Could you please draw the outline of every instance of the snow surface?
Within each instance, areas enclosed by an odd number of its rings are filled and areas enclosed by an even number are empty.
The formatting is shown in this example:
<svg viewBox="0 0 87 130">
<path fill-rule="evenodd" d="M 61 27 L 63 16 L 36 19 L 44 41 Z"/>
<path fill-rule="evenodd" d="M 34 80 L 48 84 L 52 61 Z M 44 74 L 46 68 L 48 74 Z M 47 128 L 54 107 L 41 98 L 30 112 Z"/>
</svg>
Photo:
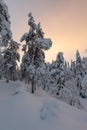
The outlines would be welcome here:
<svg viewBox="0 0 87 130">
<path fill-rule="evenodd" d="M 73 107 L 70 106 L 52 97 L 47 93 L 45 92 L 40 88 L 39 87 L 35 93 L 36 94 L 32 94 L 28 91 L 27 93 L 26 89 L 27 88 L 28 88 L 27 90 L 30 90 L 30 86 L 26 85 L 23 83 L 18 81 L 16 82 L 5 83 L 5 81 L 0 81 L 0 130 L 87 130 L 87 112 L 82 110 L 78 110 L 77 108 Z M 87 99 L 85 100 L 84 98 L 84 102 L 82 99 L 82 102 L 85 108 L 87 109 Z"/>
</svg>

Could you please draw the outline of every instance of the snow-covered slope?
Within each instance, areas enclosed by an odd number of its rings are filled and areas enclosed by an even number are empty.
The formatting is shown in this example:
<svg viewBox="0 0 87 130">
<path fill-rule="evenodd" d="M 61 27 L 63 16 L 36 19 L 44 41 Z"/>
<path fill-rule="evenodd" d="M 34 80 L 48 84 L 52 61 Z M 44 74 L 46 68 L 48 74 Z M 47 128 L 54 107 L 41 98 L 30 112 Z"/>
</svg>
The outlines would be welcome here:
<svg viewBox="0 0 87 130">
<path fill-rule="evenodd" d="M 40 89 L 33 95 L 28 92 L 26 92 L 25 86 L 23 83 L 19 82 L 10 82 L 9 84 L 4 82 L 5 81 L 0 81 L 0 130 L 87 130 L 87 112 L 82 110 L 77 110 L 79 109 L 70 106 L 53 98 L 42 90 Z M 85 107 L 87 107 L 86 104 L 85 102 Z M 84 102 L 83 103 L 84 105 Z"/>
</svg>

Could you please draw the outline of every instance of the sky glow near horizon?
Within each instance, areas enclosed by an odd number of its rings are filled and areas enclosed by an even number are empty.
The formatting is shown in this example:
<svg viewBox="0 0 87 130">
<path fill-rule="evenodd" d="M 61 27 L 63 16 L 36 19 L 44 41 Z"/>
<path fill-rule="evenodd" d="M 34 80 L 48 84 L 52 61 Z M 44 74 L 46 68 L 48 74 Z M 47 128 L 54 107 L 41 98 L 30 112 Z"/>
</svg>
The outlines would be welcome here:
<svg viewBox="0 0 87 130">
<path fill-rule="evenodd" d="M 80 57 L 87 56 L 87 53 L 85 53 L 85 49 L 87 49 L 87 0 L 23 0 L 4 0 L 8 7 L 10 16 L 11 18 L 11 28 L 13 35 L 13 39 L 19 42 L 21 37 L 24 33 L 29 31 L 28 20 L 27 14 L 28 15 L 31 11 L 36 23 L 40 22 L 46 38 L 51 38 L 53 44 L 50 50 L 46 51 L 46 61 L 50 61 L 55 60 L 57 53 L 61 51 L 62 52 L 64 53 L 64 58 L 68 61 L 70 61 L 72 58 L 74 61 L 77 48 L 82 56 Z"/>
</svg>

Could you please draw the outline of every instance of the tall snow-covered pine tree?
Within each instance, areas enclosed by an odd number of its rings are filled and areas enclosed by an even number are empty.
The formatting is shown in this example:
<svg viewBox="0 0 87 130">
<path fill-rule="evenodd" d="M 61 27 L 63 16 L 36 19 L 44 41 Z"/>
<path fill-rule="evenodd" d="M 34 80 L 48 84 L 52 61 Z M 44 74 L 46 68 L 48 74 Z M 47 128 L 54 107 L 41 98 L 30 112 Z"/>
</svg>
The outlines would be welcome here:
<svg viewBox="0 0 87 130">
<path fill-rule="evenodd" d="M 8 8 L 7 5 L 2 1 L 4 0 L 0 0 L 0 45 L 3 46 L 1 45 L 6 46 L 7 46 L 9 42 L 10 38 L 11 40 L 12 34 L 10 28 L 10 17 L 8 12 Z"/>
<path fill-rule="evenodd" d="M 44 34 L 41 27 L 40 23 L 38 24 L 36 24 L 34 19 L 31 13 L 29 13 L 28 18 L 29 16 L 28 24 L 30 27 L 29 32 L 24 34 L 21 39 L 20 41 L 23 42 L 21 41 L 25 41 L 26 43 L 23 47 L 24 55 L 22 59 L 21 69 L 22 77 L 22 78 L 26 78 L 24 79 L 28 78 L 30 81 L 32 85 L 32 89 L 31 92 L 34 93 L 35 83 L 35 79 L 36 71 L 38 67 L 42 66 L 45 61 L 44 58 L 45 60 L 45 55 L 43 50 L 47 50 L 51 47 L 52 43 L 50 39 L 46 38 L 44 38 Z"/>
<path fill-rule="evenodd" d="M 84 77 L 85 73 L 83 67 L 81 57 L 79 51 L 77 49 L 76 54 L 76 77 L 77 87 L 79 91 L 79 93 L 82 97 L 82 81 Z"/>
</svg>

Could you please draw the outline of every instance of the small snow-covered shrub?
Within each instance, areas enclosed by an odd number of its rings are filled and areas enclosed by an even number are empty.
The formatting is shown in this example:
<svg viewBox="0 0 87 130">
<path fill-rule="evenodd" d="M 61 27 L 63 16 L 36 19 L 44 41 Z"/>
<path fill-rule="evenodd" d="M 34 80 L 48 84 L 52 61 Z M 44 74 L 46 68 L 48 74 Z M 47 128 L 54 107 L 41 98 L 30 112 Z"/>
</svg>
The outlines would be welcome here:
<svg viewBox="0 0 87 130">
<path fill-rule="evenodd" d="M 76 107 L 80 109 L 82 108 L 82 105 L 81 105 L 79 100 L 78 97 L 73 94 L 72 91 L 68 90 L 70 89 L 64 88 L 60 90 L 59 97 L 60 99 L 69 104 L 72 106 Z"/>
<path fill-rule="evenodd" d="M 76 80 L 74 79 L 72 80 L 66 81 L 65 85 L 65 89 L 66 88 L 71 91 L 71 93 L 75 96 L 79 96 L 79 93 L 76 86 Z"/>
</svg>

